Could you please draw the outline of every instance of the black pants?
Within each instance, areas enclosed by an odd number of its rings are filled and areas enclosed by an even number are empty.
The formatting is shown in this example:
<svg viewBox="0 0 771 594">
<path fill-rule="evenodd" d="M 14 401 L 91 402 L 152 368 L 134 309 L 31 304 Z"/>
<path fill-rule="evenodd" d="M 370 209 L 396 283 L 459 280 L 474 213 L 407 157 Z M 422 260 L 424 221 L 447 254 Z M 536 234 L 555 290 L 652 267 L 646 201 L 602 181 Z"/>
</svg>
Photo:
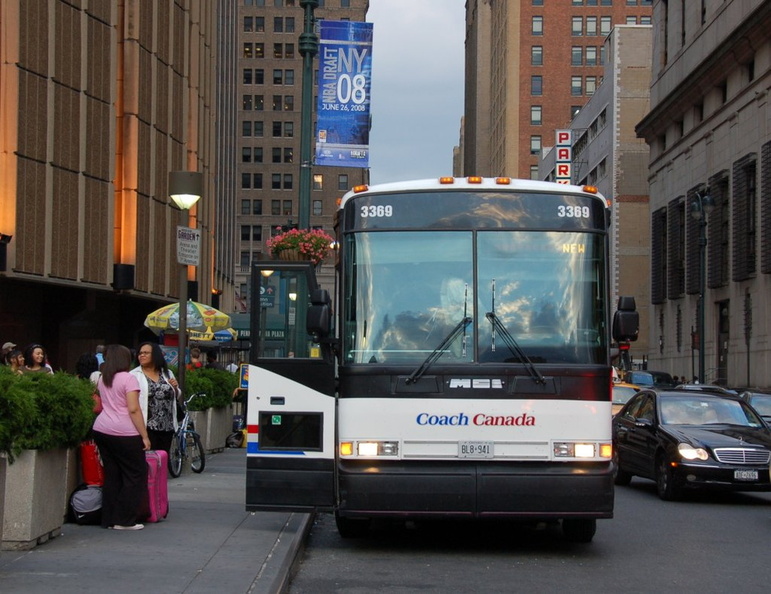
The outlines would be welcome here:
<svg viewBox="0 0 771 594">
<path fill-rule="evenodd" d="M 152 450 L 163 450 L 169 453 L 174 433 L 173 431 L 161 431 L 149 429 L 147 431 Z"/>
<path fill-rule="evenodd" d="M 130 526 L 136 523 L 141 510 L 146 505 L 148 473 L 142 438 L 138 436 L 114 436 L 94 431 L 94 438 L 98 446 L 104 467 L 103 501 L 102 508 L 102 527 L 106 528 L 116 525 Z"/>
</svg>

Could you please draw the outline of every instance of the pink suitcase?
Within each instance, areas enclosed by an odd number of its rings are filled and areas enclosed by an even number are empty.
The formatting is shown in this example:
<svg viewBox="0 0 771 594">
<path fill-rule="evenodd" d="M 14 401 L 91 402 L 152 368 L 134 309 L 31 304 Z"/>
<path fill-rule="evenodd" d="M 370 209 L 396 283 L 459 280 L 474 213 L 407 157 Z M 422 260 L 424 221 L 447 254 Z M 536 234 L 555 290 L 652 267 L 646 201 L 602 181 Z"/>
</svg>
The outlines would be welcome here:
<svg viewBox="0 0 771 594">
<path fill-rule="evenodd" d="M 166 451 L 160 450 L 151 450 L 146 452 L 146 460 L 148 464 L 148 494 L 149 498 L 148 507 L 148 516 L 142 521 L 149 522 L 158 522 L 167 516 L 168 512 L 168 455 Z"/>
</svg>

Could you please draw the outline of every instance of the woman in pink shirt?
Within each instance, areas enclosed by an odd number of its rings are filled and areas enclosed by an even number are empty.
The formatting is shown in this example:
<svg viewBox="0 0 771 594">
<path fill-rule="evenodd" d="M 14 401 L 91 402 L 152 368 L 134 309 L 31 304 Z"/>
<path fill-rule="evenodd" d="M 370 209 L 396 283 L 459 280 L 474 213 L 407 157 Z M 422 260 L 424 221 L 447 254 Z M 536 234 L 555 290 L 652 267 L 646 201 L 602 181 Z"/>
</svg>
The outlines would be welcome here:
<svg viewBox="0 0 771 594">
<path fill-rule="evenodd" d="M 132 359 L 129 349 L 121 345 L 107 345 L 105 359 L 97 386 L 101 397 L 103 409 L 94 422 L 94 437 L 99 449 L 104 467 L 103 501 L 102 508 L 102 527 L 120 530 L 141 530 L 144 526 L 136 521 L 147 496 L 147 466 L 144 452 L 151 448 L 139 400 L 139 385 L 136 377 L 129 373 Z"/>
</svg>

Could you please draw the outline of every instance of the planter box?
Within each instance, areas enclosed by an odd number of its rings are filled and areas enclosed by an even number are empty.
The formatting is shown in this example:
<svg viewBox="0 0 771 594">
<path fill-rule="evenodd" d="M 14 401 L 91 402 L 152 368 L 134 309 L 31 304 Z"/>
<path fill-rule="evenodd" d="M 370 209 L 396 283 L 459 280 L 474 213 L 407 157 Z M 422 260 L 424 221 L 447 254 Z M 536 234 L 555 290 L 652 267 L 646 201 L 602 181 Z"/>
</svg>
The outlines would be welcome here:
<svg viewBox="0 0 771 594">
<path fill-rule="evenodd" d="M 13 464 L 8 464 L 6 468 L 2 538 L 2 550 L 23 550 L 30 549 L 60 534 L 66 511 L 67 501 L 68 449 L 57 449 L 48 451 L 24 450 Z"/>
<path fill-rule="evenodd" d="M 192 413 L 196 429 L 201 436 L 202 444 L 203 448 L 206 453 L 219 452 L 223 451 L 225 447 L 227 437 L 232 433 L 233 415 L 233 404 L 222 408 L 211 408 L 204 411 L 196 411 Z"/>
</svg>

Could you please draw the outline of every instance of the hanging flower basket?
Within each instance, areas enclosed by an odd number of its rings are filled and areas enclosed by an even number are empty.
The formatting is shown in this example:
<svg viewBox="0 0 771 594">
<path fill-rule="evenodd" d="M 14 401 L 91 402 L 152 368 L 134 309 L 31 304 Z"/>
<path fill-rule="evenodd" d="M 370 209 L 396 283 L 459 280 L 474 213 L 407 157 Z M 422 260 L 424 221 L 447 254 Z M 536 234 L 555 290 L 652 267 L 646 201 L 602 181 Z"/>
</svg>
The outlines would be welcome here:
<svg viewBox="0 0 771 594">
<path fill-rule="evenodd" d="M 332 248 L 334 241 L 332 237 L 320 229 L 306 230 L 292 229 L 268 240 L 266 244 L 272 256 L 280 260 L 297 261 L 310 261 L 317 265 L 321 263 Z"/>
</svg>

